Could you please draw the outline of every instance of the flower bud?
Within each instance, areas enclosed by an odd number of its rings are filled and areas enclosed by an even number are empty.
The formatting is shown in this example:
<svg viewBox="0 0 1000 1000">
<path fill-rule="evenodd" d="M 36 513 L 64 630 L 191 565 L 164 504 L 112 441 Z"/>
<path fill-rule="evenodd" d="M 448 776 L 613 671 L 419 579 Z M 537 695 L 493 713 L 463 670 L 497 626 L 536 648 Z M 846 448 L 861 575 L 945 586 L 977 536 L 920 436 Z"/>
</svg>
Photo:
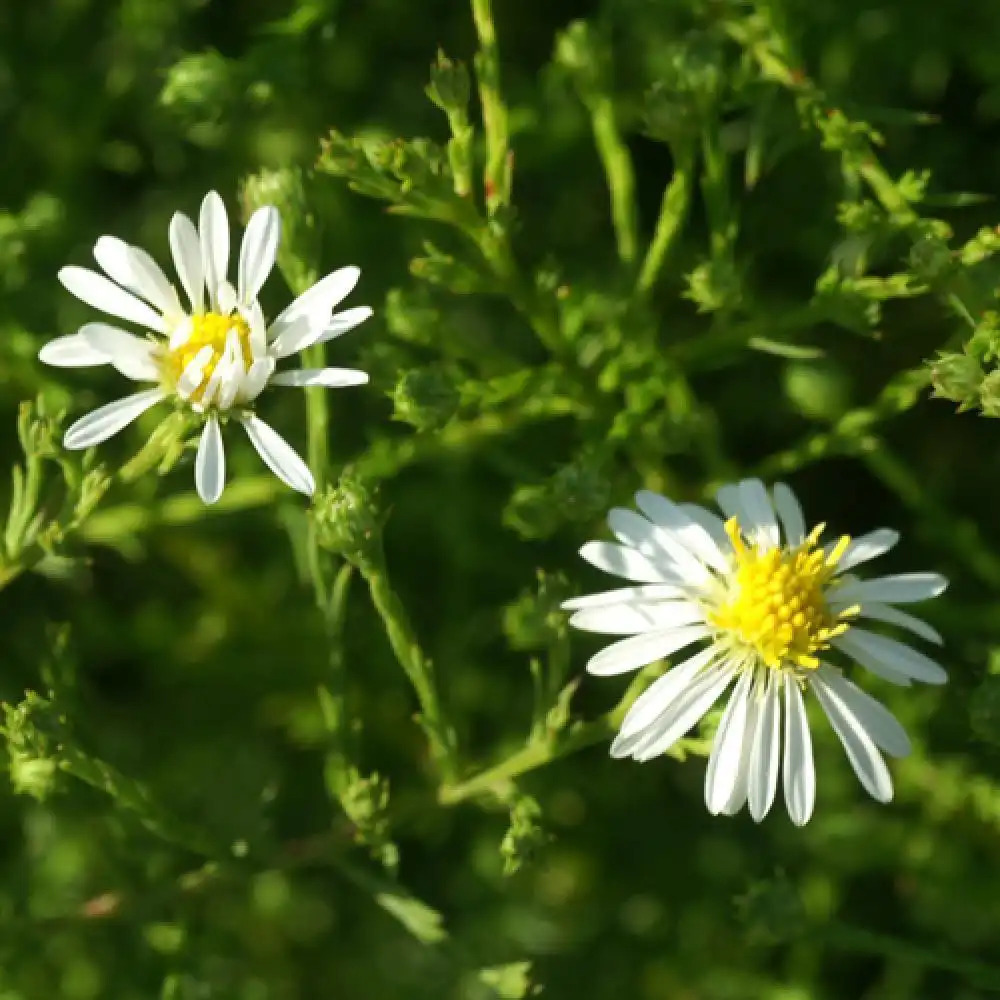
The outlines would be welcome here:
<svg viewBox="0 0 1000 1000">
<path fill-rule="evenodd" d="M 468 70 L 462 62 L 453 62 L 443 51 L 439 49 L 436 61 L 431 67 L 431 80 L 425 91 L 430 100 L 449 116 L 463 116 L 467 113 L 471 90 Z"/>
<path fill-rule="evenodd" d="M 961 409 L 967 409 L 977 405 L 980 399 L 980 391 L 986 389 L 985 374 L 980 362 L 973 356 L 964 352 L 941 352 L 930 365 L 930 375 L 935 395 L 958 403 Z"/>
<path fill-rule="evenodd" d="M 376 489 L 368 484 L 352 468 L 346 468 L 336 486 L 328 488 L 316 498 L 311 514 L 317 531 L 317 540 L 321 546 L 353 562 L 365 561 L 378 548 L 381 538 L 381 522 L 378 510 Z"/>
<path fill-rule="evenodd" d="M 458 390 L 449 375 L 439 368 L 412 369 L 402 374 L 391 395 L 394 406 L 393 419 L 407 423 L 419 430 L 427 430 L 441 427 L 455 414 L 460 400 Z"/>
<path fill-rule="evenodd" d="M 237 91 L 235 79 L 236 68 L 232 62 L 218 52 L 210 49 L 203 52 L 185 55 L 167 70 L 166 80 L 159 95 L 160 104 L 190 126 L 214 124 L 223 118 Z"/>
</svg>

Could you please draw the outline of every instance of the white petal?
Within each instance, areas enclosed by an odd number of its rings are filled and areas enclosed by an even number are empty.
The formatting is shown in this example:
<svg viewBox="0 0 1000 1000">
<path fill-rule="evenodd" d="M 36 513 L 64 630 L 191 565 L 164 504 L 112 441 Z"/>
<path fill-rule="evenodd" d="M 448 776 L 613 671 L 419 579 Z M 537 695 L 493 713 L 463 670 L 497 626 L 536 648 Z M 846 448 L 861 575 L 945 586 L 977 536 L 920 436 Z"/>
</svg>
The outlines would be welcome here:
<svg viewBox="0 0 1000 1000">
<path fill-rule="evenodd" d="M 656 661 L 675 652 L 708 635 L 710 630 L 703 626 L 688 626 L 669 631 L 642 634 L 618 641 L 601 650 L 590 659 L 586 668 L 589 673 L 600 676 L 608 676 L 627 672 Z"/>
<path fill-rule="evenodd" d="M 882 528 L 869 532 L 852 540 L 845 550 L 836 567 L 836 574 L 844 572 L 862 563 L 881 556 L 895 546 L 899 540 L 899 533 L 891 529 Z"/>
<path fill-rule="evenodd" d="M 730 797 L 721 810 L 722 814 L 732 816 L 739 812 L 747 802 L 751 757 L 756 738 L 761 712 L 761 699 L 751 692 L 748 698 L 747 718 L 745 722 L 742 746 L 739 756 L 737 772 Z"/>
<path fill-rule="evenodd" d="M 83 326 L 79 332 L 78 336 L 96 352 L 103 354 L 120 373 L 131 379 L 141 381 L 159 381 L 160 371 L 155 359 L 156 348 L 153 343 L 128 332 L 103 323 L 91 323 Z"/>
<path fill-rule="evenodd" d="M 716 514 L 696 504 L 685 503 L 678 505 L 679 509 L 694 522 L 702 527 L 709 535 L 715 543 L 716 547 L 727 557 L 732 553 L 732 544 L 726 533 L 723 520 Z"/>
<path fill-rule="evenodd" d="M 40 350 L 38 356 L 42 362 L 56 367 L 90 367 L 109 363 L 109 358 L 102 352 L 96 350 L 77 333 L 56 338 L 46 343 Z"/>
<path fill-rule="evenodd" d="M 251 414 L 241 420 L 252 443 L 262 459 L 275 475 L 293 489 L 310 496 L 315 490 L 315 481 L 306 463 L 276 431 L 255 415 Z"/>
<path fill-rule="evenodd" d="M 798 685 L 791 677 L 785 681 L 785 730 L 783 768 L 783 780 L 785 803 L 792 822 L 801 827 L 809 821 L 813 812 L 815 802 L 816 782 L 811 736 L 804 702 Z"/>
<path fill-rule="evenodd" d="M 248 223 L 242 240 L 238 271 L 238 298 L 241 303 L 248 305 L 255 301 L 260 290 L 273 268 L 281 236 L 281 219 L 277 208 L 263 205 L 254 212 Z"/>
<path fill-rule="evenodd" d="M 87 304 L 102 311 L 161 333 L 167 333 L 166 324 L 161 316 L 139 299 L 96 272 L 81 267 L 64 267 L 58 273 L 59 280 L 69 292 Z"/>
<path fill-rule="evenodd" d="M 204 369 L 214 355 L 214 349 L 209 345 L 204 345 L 185 367 L 176 384 L 176 390 L 181 397 L 186 399 L 201 386 L 204 379 Z"/>
<path fill-rule="evenodd" d="M 570 619 L 569 624 L 578 629 L 608 634 L 630 635 L 660 629 L 667 629 L 705 621 L 705 611 L 698 605 L 690 602 L 676 600 L 667 602 L 651 602 L 583 609 L 575 613 Z"/>
<path fill-rule="evenodd" d="M 240 402 L 247 403 L 252 402 L 263 390 L 269 382 L 275 363 L 272 358 L 264 357 L 252 363 L 242 381 L 237 398 Z"/>
<path fill-rule="evenodd" d="M 756 479 L 746 479 L 737 484 L 724 486 L 717 491 L 716 498 L 719 505 L 729 518 L 736 517 L 746 537 L 753 540 L 759 540 L 771 547 L 780 546 L 780 533 L 772 504 L 761 481 Z"/>
<path fill-rule="evenodd" d="M 594 607 L 602 607 L 634 601 L 644 601 L 685 597 L 686 591 L 682 588 L 667 584 L 651 584 L 638 587 L 621 588 L 582 596 L 566 600 L 560 605 L 563 610 L 572 611 Z"/>
<path fill-rule="evenodd" d="M 179 316 L 182 310 L 175 290 L 160 267 L 148 253 L 140 248 L 132 246 L 127 246 L 129 266 L 131 270 L 136 291 L 166 316 Z"/>
<path fill-rule="evenodd" d="M 664 753 L 689 732 L 711 708 L 732 680 L 734 671 L 730 664 L 722 664 L 715 668 L 711 668 L 682 695 L 651 730 L 649 739 L 634 750 L 632 757 L 638 761 L 647 761 Z"/>
<path fill-rule="evenodd" d="M 655 723 L 696 677 L 718 657 L 718 651 L 713 647 L 708 647 L 674 666 L 650 685 L 631 706 L 626 715 L 611 749 L 612 756 L 628 756 L 636 743 L 635 736 L 641 736 L 648 727 Z"/>
<path fill-rule="evenodd" d="M 853 626 L 845 633 L 833 640 L 836 647 L 876 674 L 890 680 L 897 675 L 931 684 L 944 684 L 947 680 L 947 674 L 941 666 L 922 653 L 895 640 Z"/>
<path fill-rule="evenodd" d="M 218 193 L 211 191 L 205 197 L 202 203 L 199 216 L 199 238 L 203 270 L 205 281 L 213 307 L 218 305 L 218 287 L 226 278 L 230 246 L 228 220 L 224 204 Z"/>
<path fill-rule="evenodd" d="M 346 310 L 333 316 L 329 323 L 312 343 L 317 344 L 322 344 L 339 337 L 360 325 L 372 316 L 372 309 L 366 306 L 362 306 Z"/>
<path fill-rule="evenodd" d="M 172 217 L 169 228 L 169 242 L 174 263 L 179 279 L 187 294 L 193 311 L 198 314 L 204 310 L 204 291 L 205 287 L 201 248 L 198 232 L 191 220 L 184 213 L 176 212 Z"/>
<path fill-rule="evenodd" d="M 934 628 L 922 620 L 891 606 L 872 602 L 861 605 L 860 618 L 876 620 L 899 626 L 926 640 L 939 645 L 943 645 L 943 638 Z"/>
<path fill-rule="evenodd" d="M 224 315 L 228 315 L 236 311 L 239 303 L 236 290 L 228 280 L 223 279 L 217 284 L 215 300 L 217 303 L 219 312 Z"/>
<path fill-rule="evenodd" d="M 100 443 L 117 433 L 143 413 L 165 397 L 163 389 L 157 388 L 143 391 L 105 405 L 77 420 L 67 431 L 64 438 L 64 445 L 67 449 L 76 450 L 87 448 Z"/>
<path fill-rule="evenodd" d="M 267 355 L 267 328 L 262 309 L 258 301 L 254 300 L 249 307 L 245 309 L 245 318 L 250 329 L 249 339 L 252 358 L 257 361 Z"/>
<path fill-rule="evenodd" d="M 580 556 L 595 567 L 609 573 L 640 583 L 658 583 L 681 584 L 685 582 L 676 570 L 670 567 L 655 565 L 635 550 L 615 543 L 600 541 L 593 541 L 585 544 L 579 551 Z"/>
<path fill-rule="evenodd" d="M 329 367 L 320 369 L 300 369 L 282 372 L 275 375 L 271 380 L 272 384 L 279 385 L 300 387 L 311 386 L 323 386 L 329 388 L 335 388 L 368 384 L 369 376 L 361 370 Z"/>
<path fill-rule="evenodd" d="M 795 494 L 786 484 L 778 482 L 774 485 L 772 491 L 774 505 L 781 522 L 787 544 L 794 547 L 802 542 L 806 534 L 806 526 L 803 511 Z"/>
<path fill-rule="evenodd" d="M 779 695 L 779 675 L 769 669 L 754 743 L 751 752 L 748 785 L 748 804 L 750 813 L 755 822 L 761 822 L 771 807 L 775 796 L 780 757 L 781 713 Z"/>
<path fill-rule="evenodd" d="M 608 513 L 607 522 L 612 531 L 620 541 L 655 562 L 665 561 L 667 565 L 674 565 L 685 579 L 695 584 L 708 582 L 711 578 L 709 571 L 669 530 L 654 524 L 635 512 L 624 508 L 614 508 Z"/>
<path fill-rule="evenodd" d="M 910 754 L 912 745 L 903 727 L 887 708 L 863 691 L 835 668 L 824 664 L 811 676 L 812 684 L 821 683 L 834 692 L 869 734 L 873 741 L 886 753 L 894 757 L 904 757 Z"/>
<path fill-rule="evenodd" d="M 214 414 L 207 419 L 200 438 L 195 464 L 195 480 L 197 492 L 205 504 L 214 504 L 221 496 L 225 483 L 225 457 L 222 438 L 217 418 Z"/>
<path fill-rule="evenodd" d="M 93 249 L 94 258 L 103 271 L 115 282 L 136 294 L 141 294 L 135 283 L 129 259 L 128 244 L 120 238 L 104 235 L 97 240 Z"/>
<path fill-rule="evenodd" d="M 739 679 L 727 705 L 716 733 L 705 777 L 705 799 L 708 810 L 714 815 L 720 814 L 731 798 L 739 775 L 746 723 L 749 705 L 749 689 L 753 674 L 746 670 Z"/>
<path fill-rule="evenodd" d="M 237 334 L 234 330 L 230 330 L 227 335 L 225 350 L 216 370 L 221 372 L 218 393 L 217 404 L 220 409 L 227 410 L 232 406 L 240 392 L 246 372 L 243 364 L 241 348 Z"/>
<path fill-rule="evenodd" d="M 709 532 L 685 513 L 680 507 L 661 495 L 649 490 L 641 490 L 636 494 L 635 499 L 638 507 L 650 520 L 668 530 L 693 554 L 701 561 L 724 573 L 729 571 L 729 562 L 724 555 Z"/>
<path fill-rule="evenodd" d="M 884 603 L 912 603 L 939 596 L 947 587 L 948 581 L 938 573 L 922 572 L 883 576 L 864 580 L 850 580 L 830 591 L 829 599 L 842 606 L 869 601 Z"/>
<path fill-rule="evenodd" d="M 270 329 L 272 354 L 278 358 L 287 356 L 314 342 L 330 323 L 332 310 L 355 286 L 360 276 L 360 268 L 351 266 L 340 269 L 326 276 L 297 298 L 275 319 Z"/>
<path fill-rule="evenodd" d="M 812 687 L 832 726 L 840 739 L 852 767 L 865 790 L 878 801 L 884 803 L 891 800 L 893 792 L 891 777 L 885 763 L 868 733 L 837 695 L 826 684 L 813 682 Z"/>
</svg>

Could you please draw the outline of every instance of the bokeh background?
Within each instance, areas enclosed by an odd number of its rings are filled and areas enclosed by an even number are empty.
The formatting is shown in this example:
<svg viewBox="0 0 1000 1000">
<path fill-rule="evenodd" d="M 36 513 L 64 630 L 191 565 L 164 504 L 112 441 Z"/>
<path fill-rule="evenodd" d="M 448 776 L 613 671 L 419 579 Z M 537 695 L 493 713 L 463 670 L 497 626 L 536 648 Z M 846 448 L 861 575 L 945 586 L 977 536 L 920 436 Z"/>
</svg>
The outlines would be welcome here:
<svg viewBox="0 0 1000 1000">
<path fill-rule="evenodd" d="M 473 970 L 528 959 L 547 996 L 662 1000 L 978 998 L 999 990 L 1000 890 L 1000 761 L 992 744 L 1000 719 L 983 688 L 996 642 L 998 426 L 927 396 L 879 429 L 884 462 L 839 454 L 788 473 L 810 514 L 839 533 L 892 524 L 905 534 L 892 568 L 942 570 L 954 583 L 928 617 L 947 635 L 946 690 L 893 691 L 872 683 L 913 732 L 916 755 L 893 766 L 899 793 L 890 808 L 867 801 L 829 731 L 818 735 L 819 805 L 808 829 L 794 829 L 778 807 L 764 825 L 708 817 L 701 800 L 703 761 L 612 762 L 599 744 L 525 777 L 549 835 L 518 873 L 505 877 L 499 845 L 509 824 L 505 810 L 437 806 L 410 693 L 361 586 L 351 593 L 346 646 L 352 708 L 364 722 L 364 765 L 389 777 L 402 881 L 445 917 L 451 944 L 423 947 L 338 868 L 314 863 L 242 870 L 187 889 L 182 877 L 205 860 L 162 841 L 99 791 L 70 780 L 42 804 L 0 786 L 0 996 L 3 1000 L 408 998 L 483 995 Z M 17 461 L 16 405 L 40 392 L 75 417 L 119 392 L 117 376 L 104 370 L 46 371 L 35 356 L 45 339 L 74 330 L 87 313 L 54 279 L 63 264 L 86 264 L 96 236 L 115 233 L 167 262 L 166 224 L 176 208 L 191 213 L 214 186 L 236 211 L 242 178 L 263 168 L 312 167 L 325 133 L 446 137 L 446 121 L 423 94 L 436 49 L 470 62 L 477 43 L 468 6 L 458 0 L 38 0 L 0 2 L 0 417 L 2 462 Z M 245 509 L 172 517 L 178 495 L 191 493 L 191 463 L 113 490 L 73 560 L 16 581 L 0 598 L 0 696 L 12 704 L 42 681 L 56 624 L 71 626 L 62 670 L 75 669 L 69 726 L 82 747 L 147 785 L 173 812 L 224 842 L 297 844 L 338 824 L 324 789 L 315 690 L 328 668 L 323 628 L 293 546 L 303 504 L 263 481 L 257 457 L 241 442 L 231 450 L 232 478 L 251 480 Z M 574 591 L 602 584 L 574 553 L 602 530 L 600 510 L 628 500 L 643 478 L 619 452 L 578 507 L 547 518 L 511 505 L 517 490 L 546 483 L 601 435 L 601 429 L 554 418 L 462 450 L 438 449 L 381 482 L 388 564 L 438 674 L 471 768 L 519 748 L 530 716 L 529 654 L 505 634 L 505 611 L 543 570 L 564 573 Z M 494 2 L 515 155 L 516 246 L 527 268 L 555 265 L 572 288 L 613 289 L 616 263 L 604 181 L 583 106 L 551 60 L 558 31 L 586 17 L 611 41 L 615 100 L 636 168 L 641 235 L 648 238 L 673 157 L 642 130 L 643 97 L 661 76 L 668 47 L 715 16 L 712 4 L 664 0 Z M 1000 175 L 1000 6 L 976 0 L 955 11 L 931 0 L 792 0 L 773 10 L 799 45 L 804 70 L 846 110 L 882 130 L 887 170 L 932 169 L 931 192 L 995 195 Z M 931 295 L 887 302 L 876 335 L 820 324 L 802 339 L 822 350 L 793 359 L 740 349 L 700 360 L 690 383 L 717 430 L 721 466 L 738 476 L 874 399 L 894 374 L 919 365 L 956 334 L 955 320 Z M 435 433 L 393 421 L 392 391 L 401 372 L 438 362 L 433 335 L 416 347 L 386 321 L 386 295 L 420 285 L 407 268 L 429 230 L 323 174 L 309 189 L 323 226 L 322 269 L 358 263 L 364 275 L 349 304 L 371 303 L 377 316 L 331 349 L 331 361 L 372 371 L 372 387 L 330 394 L 335 461 L 356 460 L 375 444 Z M 752 187 L 732 160 L 740 229 L 736 253 L 758 317 L 783 316 L 805 301 L 842 238 L 835 207 L 844 194 L 835 161 L 796 128 L 790 103 L 786 144 Z M 434 291 L 431 314 L 443 340 L 524 344 L 523 322 L 504 301 Z M 662 344 L 697 339 L 707 322 L 680 292 L 707 239 L 696 197 L 690 222 L 654 296 Z M 709 482 L 700 437 L 665 434 L 642 445 L 662 484 L 696 498 Z M 933 209 L 963 237 L 997 221 L 994 200 Z M 614 681 L 585 680 L 573 706 L 584 717 L 607 710 L 621 693 Z M 267 416 L 302 446 L 301 399 L 275 398 Z M 135 452 L 153 417 L 101 449 L 112 468 Z M 574 676 L 595 647 L 584 636 L 573 641 Z M 264 293 L 273 310 L 288 294 L 275 274 Z M 128 901 L 108 915 L 93 912 L 108 891 Z"/>
</svg>

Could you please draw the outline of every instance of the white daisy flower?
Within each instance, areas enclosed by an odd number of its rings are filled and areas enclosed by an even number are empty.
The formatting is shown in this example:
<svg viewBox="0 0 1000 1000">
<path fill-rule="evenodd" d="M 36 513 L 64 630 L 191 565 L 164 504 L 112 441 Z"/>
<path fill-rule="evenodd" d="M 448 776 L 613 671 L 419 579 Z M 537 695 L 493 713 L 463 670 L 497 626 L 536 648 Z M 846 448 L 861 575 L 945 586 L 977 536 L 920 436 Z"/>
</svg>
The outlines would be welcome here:
<svg viewBox="0 0 1000 1000">
<path fill-rule="evenodd" d="M 948 582 L 937 573 L 911 573 L 859 579 L 848 571 L 887 552 L 899 540 L 897 532 L 881 528 L 852 540 L 846 536 L 824 546 L 819 542 L 823 524 L 807 533 L 802 511 L 790 487 L 777 483 L 771 496 L 758 479 L 721 487 L 716 498 L 726 520 L 697 505 L 675 503 L 649 490 L 635 495 L 639 511 L 613 509 L 607 521 L 620 544 L 593 540 L 580 549 L 584 559 L 599 568 L 636 585 L 566 601 L 575 628 L 627 637 L 601 650 L 587 663 L 588 672 L 601 676 L 622 674 L 696 645 L 700 648 L 659 678 L 632 704 L 611 747 L 611 755 L 645 761 L 662 754 L 688 733 L 732 685 L 712 747 L 705 780 L 705 798 L 710 813 L 736 814 L 746 803 L 755 822 L 763 819 L 774 801 L 780 770 L 788 812 L 794 824 L 805 825 L 814 810 L 816 779 L 804 695 L 812 691 L 827 716 L 865 790 L 880 803 L 890 801 L 894 788 L 882 754 L 905 756 L 911 748 L 906 732 L 888 710 L 858 687 L 830 660 L 837 656 L 857 663 L 891 683 L 906 687 L 914 680 L 940 685 L 947 677 L 941 666 L 917 650 L 859 625 L 862 619 L 897 626 L 935 644 L 943 641 L 933 627 L 894 606 L 939 596 Z"/>
<path fill-rule="evenodd" d="M 102 322 L 87 323 L 77 333 L 52 340 L 40 350 L 40 360 L 59 367 L 85 367 L 109 363 L 129 379 L 154 385 L 95 410 L 71 425 L 63 442 L 68 449 L 84 449 L 106 441 L 159 401 L 175 398 L 205 419 L 195 462 L 195 486 L 205 503 L 214 503 L 222 493 L 225 479 L 225 461 L 220 424 L 231 417 L 241 423 L 262 460 L 288 487 L 312 495 L 316 484 L 305 462 L 279 434 L 252 411 L 255 400 L 268 385 L 340 387 L 365 384 L 369 377 L 362 371 L 342 368 L 294 369 L 276 373 L 278 362 L 308 347 L 340 336 L 370 317 L 372 310 L 364 305 L 335 314 L 333 310 L 353 289 L 361 273 L 357 267 L 344 267 L 321 279 L 267 324 L 257 297 L 274 264 L 282 230 L 279 211 L 270 205 L 259 208 L 250 218 L 240 246 L 236 289 L 226 280 L 230 249 L 229 223 L 221 196 L 211 191 L 202 201 L 198 227 L 184 214 L 175 212 L 168 230 L 173 263 L 189 305 L 183 305 L 173 285 L 148 253 L 113 236 L 101 236 L 93 253 L 104 274 L 81 267 L 64 267 L 58 276 L 65 288 L 88 305 L 143 329 L 144 337 Z"/>
</svg>

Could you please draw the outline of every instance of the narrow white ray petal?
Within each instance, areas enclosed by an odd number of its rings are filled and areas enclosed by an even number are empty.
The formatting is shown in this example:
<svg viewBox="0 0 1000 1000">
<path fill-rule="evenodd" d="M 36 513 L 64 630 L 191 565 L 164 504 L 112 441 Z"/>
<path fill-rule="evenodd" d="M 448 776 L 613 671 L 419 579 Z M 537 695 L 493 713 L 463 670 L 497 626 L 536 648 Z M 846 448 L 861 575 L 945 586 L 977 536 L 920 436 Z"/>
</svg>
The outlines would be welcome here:
<svg viewBox="0 0 1000 1000">
<path fill-rule="evenodd" d="M 299 387 L 312 386 L 323 386 L 329 388 L 335 388 L 368 384 L 369 376 L 363 371 L 352 369 L 330 367 L 326 368 L 297 369 L 278 373 L 271 380 L 272 384 L 278 385 Z"/>
<path fill-rule="evenodd" d="M 803 512 L 795 493 L 784 483 L 779 482 L 774 484 L 772 491 L 774 506 L 783 528 L 786 541 L 788 545 L 794 547 L 802 542 L 806 534 L 806 526 Z"/>
<path fill-rule="evenodd" d="M 586 668 L 589 673 L 600 676 L 608 676 L 628 672 L 656 661 L 675 652 L 708 635 L 710 630 L 703 626 L 688 626 L 669 631 L 642 634 L 618 641 L 601 650 L 590 659 Z"/>
<path fill-rule="evenodd" d="M 723 554 L 712 535 L 700 524 L 695 521 L 677 505 L 661 495 L 649 490 L 640 490 L 635 497 L 638 508 L 654 523 L 672 532 L 685 547 L 701 561 L 724 573 L 729 571 L 729 562 Z"/>
<path fill-rule="evenodd" d="M 769 671 L 760 712 L 756 736 L 751 752 L 748 785 L 748 805 L 750 813 L 755 822 L 761 822 L 772 806 L 775 795 L 780 761 L 781 705 L 779 698 L 780 675 L 773 671 Z"/>
<path fill-rule="evenodd" d="M 859 617 L 863 619 L 871 619 L 899 626 L 928 641 L 939 645 L 943 645 L 943 638 L 934 628 L 922 620 L 891 606 L 874 602 L 866 602 L 861 608 Z M 838 610 L 837 606 L 831 605 L 832 610 Z"/>
<path fill-rule="evenodd" d="M 206 421 L 200 439 L 195 462 L 195 481 L 198 494 L 205 504 L 214 504 L 222 494 L 225 482 L 225 456 L 221 432 L 217 418 L 213 413 Z"/>
<path fill-rule="evenodd" d="M 892 757 L 904 757 L 909 755 L 912 749 L 911 741 L 900 723 L 885 706 L 873 698 L 844 676 L 840 670 L 825 663 L 809 677 L 813 684 L 822 684 L 834 692 L 867 732 L 875 744 Z"/>
<path fill-rule="evenodd" d="M 263 357 L 252 363 L 246 372 L 237 397 L 238 401 L 245 403 L 251 402 L 261 393 L 268 383 L 274 369 L 275 363 L 271 357 Z"/>
<path fill-rule="evenodd" d="M 663 754 L 688 733 L 712 707 L 732 680 L 734 673 L 732 666 L 727 663 L 710 669 L 675 703 L 673 711 L 668 711 L 659 721 L 654 730 L 655 738 L 636 748 L 632 756 L 636 761 L 647 761 Z"/>
<path fill-rule="evenodd" d="M 131 379 L 139 381 L 158 381 L 160 377 L 160 370 L 155 360 L 156 348 L 153 343 L 128 332 L 103 323 L 90 323 L 81 327 L 78 336 L 96 353 L 103 354 L 120 373 Z"/>
<path fill-rule="evenodd" d="M 663 600 L 684 597 L 687 593 L 683 588 L 668 584 L 651 584 L 643 586 L 622 588 L 571 598 L 560 604 L 563 610 L 572 611 L 596 607 L 603 607 L 635 601 Z"/>
<path fill-rule="evenodd" d="M 143 391 L 105 405 L 77 420 L 67 431 L 64 438 L 64 446 L 70 450 L 79 450 L 101 443 L 117 433 L 143 413 L 165 397 L 163 389 L 157 388 Z"/>
<path fill-rule="evenodd" d="M 709 646 L 671 668 L 640 695 L 627 712 L 615 741 L 612 745 L 612 756 L 629 756 L 635 744 L 635 737 L 640 735 L 661 716 L 697 676 L 717 659 L 719 654 L 715 648 Z"/>
<path fill-rule="evenodd" d="M 138 293 L 165 315 L 176 317 L 180 315 L 182 311 L 176 291 L 157 262 L 144 249 L 128 245 L 129 262 Z"/>
<path fill-rule="evenodd" d="M 110 359 L 103 352 L 96 350 L 77 333 L 56 338 L 46 343 L 40 350 L 38 356 L 42 362 L 55 367 L 90 367 L 109 363 Z"/>
<path fill-rule="evenodd" d="M 947 680 L 947 674 L 941 666 L 922 653 L 895 640 L 853 626 L 833 642 L 836 647 L 876 674 L 886 677 L 886 670 L 929 684 L 944 684 Z"/>
<path fill-rule="evenodd" d="M 743 743 L 739 758 L 739 765 L 731 796 L 721 811 L 723 815 L 732 816 L 740 812 L 747 803 L 751 756 L 756 737 L 761 711 L 762 700 L 759 696 L 759 686 L 755 683 L 748 695 L 748 707 L 744 730 Z"/>
<path fill-rule="evenodd" d="M 249 340 L 253 360 L 259 360 L 267 355 L 267 328 L 262 309 L 258 301 L 254 300 L 252 304 L 245 310 L 245 318 L 250 329 Z"/>
<path fill-rule="evenodd" d="M 785 728 L 783 770 L 783 780 L 785 803 L 792 822 L 797 826 L 804 826 L 812 816 L 815 802 L 816 786 L 815 770 L 810 729 L 803 699 L 798 685 L 792 677 L 785 681 Z"/>
<path fill-rule="evenodd" d="M 193 312 L 200 313 L 204 310 L 204 300 L 205 282 L 201 248 L 198 232 L 190 218 L 180 212 L 176 212 L 171 219 L 169 227 L 169 243 L 176 272 L 189 300 Z"/>
<path fill-rule="evenodd" d="M 852 768 L 868 794 L 883 804 L 891 800 L 893 793 L 891 777 L 883 759 L 868 733 L 843 702 L 827 685 L 813 683 L 813 688 L 820 703 L 843 746 Z"/>
<path fill-rule="evenodd" d="M 686 583 L 675 568 L 657 565 L 633 549 L 610 542 L 593 541 L 585 544 L 579 551 L 581 557 L 595 567 L 604 571 L 638 583 L 657 583 L 680 584 Z"/>
<path fill-rule="evenodd" d="M 310 496 L 315 490 L 315 481 L 307 465 L 283 438 L 260 418 L 250 414 L 243 418 L 242 422 L 252 443 L 262 459 L 275 475 L 293 489 Z"/>
<path fill-rule="evenodd" d="M 699 505 L 688 503 L 678 505 L 679 509 L 695 523 L 702 527 L 710 536 L 721 553 L 728 559 L 732 552 L 732 545 L 725 531 L 725 526 L 723 520 L 713 512 Z"/>
<path fill-rule="evenodd" d="M 899 540 L 899 533 L 891 529 L 884 528 L 871 531 L 852 540 L 847 547 L 837 564 L 835 572 L 840 574 L 860 564 L 878 557 L 889 551 Z M 836 542 L 825 547 L 828 552 Z"/>
<path fill-rule="evenodd" d="M 640 602 L 585 609 L 576 612 L 570 619 L 569 624 L 578 629 L 600 633 L 626 635 L 677 627 L 705 621 L 705 611 L 698 605 L 684 600 L 676 600 L 667 602 Z"/>
<path fill-rule="evenodd" d="M 93 249 L 93 255 L 97 263 L 109 278 L 126 289 L 136 294 L 141 294 L 134 277 L 129 258 L 129 246 L 124 240 L 113 236 L 105 235 L 98 238 Z"/>
<path fill-rule="evenodd" d="M 636 550 L 654 562 L 662 562 L 675 566 L 682 577 L 693 583 L 706 583 L 711 579 L 711 575 L 704 565 L 668 530 L 652 523 L 634 511 L 623 508 L 614 508 L 608 513 L 607 521 L 611 530 L 622 543 Z"/>
<path fill-rule="evenodd" d="M 228 410 L 234 403 L 240 391 L 245 374 L 240 343 L 237 334 L 234 330 L 230 330 L 227 335 L 225 350 L 218 366 L 222 373 L 220 379 L 217 402 L 218 407 L 223 410 Z"/>
<path fill-rule="evenodd" d="M 330 324 L 332 311 L 341 300 L 346 297 L 355 286 L 360 276 L 360 268 L 351 266 L 339 269 L 326 276 L 297 298 L 274 319 L 269 332 L 272 339 L 271 350 L 275 357 L 281 358 L 301 348 L 292 345 L 297 341 L 317 336 Z"/>
<path fill-rule="evenodd" d="M 62 268 L 58 274 L 59 280 L 69 292 L 87 304 L 101 311 L 138 324 L 156 332 L 166 333 L 167 329 L 163 318 L 138 298 L 98 273 L 84 268 L 72 266 Z"/>
<path fill-rule="evenodd" d="M 198 389 L 204 379 L 204 369 L 214 355 L 213 347 L 205 344 L 186 366 L 177 381 L 176 390 L 185 399 Z"/>
<path fill-rule="evenodd" d="M 230 243 L 228 218 L 224 204 L 218 193 L 211 191 L 205 197 L 200 208 L 199 221 L 199 238 L 204 278 L 209 294 L 212 306 L 217 308 L 219 286 L 226 278 L 228 264 Z"/>
<path fill-rule="evenodd" d="M 919 572 L 878 577 L 862 580 L 850 580 L 830 591 L 830 599 L 843 606 L 870 601 L 893 604 L 898 603 L 914 603 L 938 596 L 947 588 L 948 582 L 941 574 L 926 572 Z"/>
<path fill-rule="evenodd" d="M 228 315 L 236 311 L 239 304 L 236 290 L 229 281 L 224 279 L 218 283 L 216 291 L 216 299 L 218 311 L 224 315 Z"/>
<path fill-rule="evenodd" d="M 337 338 L 359 326 L 373 315 L 372 309 L 366 305 L 349 309 L 334 315 L 326 326 L 312 342 L 314 344 L 322 344 Z"/>
<path fill-rule="evenodd" d="M 248 222 L 241 245 L 238 272 L 238 297 L 241 304 L 250 305 L 256 298 L 262 286 L 273 268 L 281 236 L 281 219 L 277 208 L 270 206 L 262 206 L 255 211 Z"/>
<path fill-rule="evenodd" d="M 781 543 L 781 536 L 773 505 L 766 489 L 758 478 L 744 479 L 738 485 L 740 504 L 746 515 L 747 521 L 741 521 L 744 528 L 755 537 L 763 537 L 771 547 L 779 547 Z"/>
<path fill-rule="evenodd" d="M 731 798 L 739 775 L 746 723 L 750 700 L 748 696 L 753 673 L 745 671 L 740 677 L 730 697 L 716 733 L 705 777 L 705 799 L 708 810 L 714 815 L 720 814 Z"/>
</svg>

